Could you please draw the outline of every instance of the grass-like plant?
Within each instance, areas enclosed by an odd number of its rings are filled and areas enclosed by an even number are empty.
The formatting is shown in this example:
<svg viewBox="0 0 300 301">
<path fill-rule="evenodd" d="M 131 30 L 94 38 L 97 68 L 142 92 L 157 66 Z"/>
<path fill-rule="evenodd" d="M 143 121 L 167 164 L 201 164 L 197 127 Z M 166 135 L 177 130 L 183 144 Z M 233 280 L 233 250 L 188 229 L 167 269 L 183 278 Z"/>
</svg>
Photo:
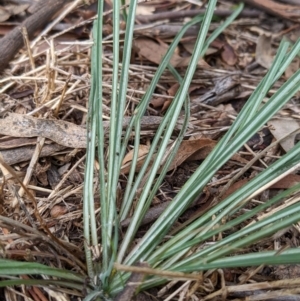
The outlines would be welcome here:
<svg viewBox="0 0 300 301">
<path fill-rule="evenodd" d="M 300 40 L 293 47 L 286 42 L 281 43 L 271 68 L 257 87 L 228 131 L 177 194 L 167 208 L 133 248 L 132 243 L 140 225 L 155 196 L 184 137 L 190 116 L 188 92 L 199 58 L 204 55 L 208 45 L 237 17 L 244 5 L 239 6 L 223 24 L 207 38 L 208 31 L 217 0 L 209 0 L 205 15 L 196 17 L 184 25 L 171 44 L 143 98 L 136 107 L 125 133 L 122 129 L 126 98 L 137 0 L 130 1 L 128 13 L 124 12 L 127 22 L 123 48 L 123 57 L 120 65 L 120 18 L 121 4 L 119 0 L 113 0 L 113 68 L 110 125 L 109 137 L 107 146 L 102 118 L 102 83 L 103 1 L 98 2 L 98 19 L 94 22 L 93 33 L 94 45 L 92 49 L 91 89 L 89 102 L 88 141 L 84 189 L 84 205 L 83 209 L 86 264 L 90 283 L 85 284 L 85 276 L 72 273 L 68 271 L 51 268 L 35 263 L 21 263 L 0 259 L 0 276 L 10 279 L 0 282 L 0 286 L 25 284 L 54 285 L 69 287 L 79 290 L 86 289 L 88 294 L 85 300 L 109 300 L 122 291 L 130 274 L 124 266 L 132 266 L 143 260 L 152 268 L 157 270 L 156 276 L 148 276 L 139 289 L 146 289 L 167 282 L 167 277 L 163 276 L 163 271 L 173 272 L 174 277 L 179 272 L 190 273 L 209 269 L 276 264 L 299 263 L 300 249 L 292 248 L 278 253 L 271 251 L 256 253 L 240 253 L 244 248 L 287 227 L 300 220 L 298 209 L 299 192 L 300 184 L 288 189 L 248 211 L 242 210 L 248 201 L 269 187 L 279 179 L 299 167 L 300 159 L 299 144 L 234 193 L 216 205 L 177 233 L 167 236 L 176 221 L 195 199 L 220 168 L 295 95 L 300 86 L 300 74 L 299 70 L 276 91 L 271 97 L 267 97 L 268 93 L 300 50 Z M 140 123 L 162 74 L 168 68 L 181 85 L 152 140 L 150 149 L 140 170 L 136 171 L 141 133 Z M 169 63 L 172 54 L 187 29 L 197 23 L 202 23 L 189 66 L 183 79 Z M 129 144 L 133 144 L 134 150 L 133 158 L 125 189 L 122 193 L 122 201 L 119 208 L 117 204 L 117 194 L 122 162 Z M 94 191 L 95 159 L 99 162 L 100 204 L 100 219 L 95 213 Z M 245 227 L 251 219 L 271 207 L 275 207 L 287 198 L 291 200 L 285 207 Z M 205 241 L 236 226 L 239 230 L 204 248 L 199 248 Z M 54 277 L 60 280 L 23 280 L 13 276 L 20 274 L 40 274 Z M 120 222 L 127 218 L 134 202 L 135 206 L 131 222 L 121 240 L 119 236 Z M 173 134 L 178 118 L 184 110 L 184 123 L 178 136 L 174 138 Z M 101 235 L 96 231 L 100 223 Z"/>
<path fill-rule="evenodd" d="M 113 263 L 132 265 L 141 260 L 158 269 L 182 272 L 190 272 L 219 267 L 242 266 L 257 265 L 262 263 L 273 264 L 280 262 L 297 262 L 298 249 L 290 250 L 274 256 L 274 252 L 233 256 L 235 251 L 255 242 L 299 220 L 296 203 L 250 226 L 241 229 L 237 232 L 200 251 L 188 252 L 215 235 L 247 220 L 292 194 L 298 191 L 299 186 L 290 189 L 248 212 L 231 219 L 249 200 L 287 173 L 292 171 L 300 162 L 299 150 L 297 146 L 235 193 L 214 207 L 187 227 L 168 239 L 164 239 L 174 223 L 221 167 L 299 90 L 299 71 L 292 77 L 264 104 L 262 102 L 273 85 L 277 81 L 299 51 L 300 43 L 295 44 L 288 52 L 289 43 L 281 43 L 271 69 L 254 92 L 230 129 L 206 159 L 181 189 L 168 207 L 134 248 L 130 248 L 134 236 L 156 193 L 183 138 L 189 116 L 188 91 L 199 57 L 204 54 L 209 44 L 236 16 L 242 8 L 241 5 L 236 11 L 207 41 L 206 38 L 216 1 L 209 1 L 205 16 L 197 17 L 185 25 L 182 30 L 175 38 L 159 67 L 145 95 L 135 110 L 130 123 L 122 139 L 122 123 L 126 102 L 126 94 L 136 1 L 131 1 L 128 13 L 122 63 L 120 68 L 119 61 L 119 2 L 114 0 L 114 46 L 113 89 L 111 101 L 110 132 L 108 154 L 108 161 L 104 162 L 104 134 L 101 117 L 102 113 L 99 101 L 102 97 L 101 85 L 102 23 L 100 17 L 93 37 L 96 37 L 93 55 L 95 69 L 93 74 L 95 89 L 91 95 L 91 123 L 92 139 L 88 154 L 91 161 L 90 168 L 87 172 L 85 196 L 86 206 L 85 224 L 88 242 L 96 246 L 98 242 L 95 232 L 97 222 L 90 217 L 94 215 L 94 206 L 92 181 L 95 140 L 99 141 L 98 158 L 100 164 L 101 218 L 102 238 L 101 236 L 102 260 L 100 278 L 101 288 L 107 295 L 114 295 L 120 291 L 130 274 L 114 270 Z M 152 141 L 150 150 L 140 171 L 136 174 L 136 167 L 140 142 L 140 121 L 145 112 L 155 88 L 162 73 L 168 67 L 181 85 Z M 187 28 L 197 22 L 202 23 L 189 66 L 182 80 L 178 74 L 168 63 L 175 48 Z M 134 154 L 126 188 L 123 195 L 121 209 L 116 206 L 116 194 L 121 165 L 130 136 L 134 130 Z M 135 209 L 130 224 L 121 242 L 118 238 L 119 222 L 126 218 L 135 199 Z M 172 136 L 181 109 L 185 109 L 185 122 L 179 136 L 172 140 Z M 154 277 L 147 279 L 143 287 L 149 287 L 163 282 L 162 278 Z M 91 259 L 89 273 L 92 278 L 97 277 L 97 271 Z M 173 140 L 172 150 L 166 155 L 167 146 Z M 87 258 L 92 258 L 90 248 L 86 245 Z M 103 13 L 99 5 L 99 16 Z M 228 223 L 221 223 L 225 217 Z M 93 129 L 93 125 L 98 125 L 97 129 Z M 151 160 L 155 153 L 155 161 Z"/>
</svg>

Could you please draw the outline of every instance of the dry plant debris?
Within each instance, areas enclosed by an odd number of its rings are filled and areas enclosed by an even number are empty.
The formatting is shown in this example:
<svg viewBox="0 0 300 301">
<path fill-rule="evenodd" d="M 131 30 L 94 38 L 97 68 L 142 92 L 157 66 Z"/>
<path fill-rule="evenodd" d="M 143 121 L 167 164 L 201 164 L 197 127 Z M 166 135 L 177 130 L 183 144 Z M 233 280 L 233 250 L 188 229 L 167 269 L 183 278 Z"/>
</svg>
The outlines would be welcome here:
<svg viewBox="0 0 300 301">
<path fill-rule="evenodd" d="M 13 172 L 1 165 L 0 239 L 3 257 L 21 260 L 31 260 L 58 267 L 80 271 L 84 270 L 82 218 L 82 189 L 86 142 L 86 123 L 90 78 L 91 25 L 96 15 L 96 3 L 40 0 L 41 3 L 66 4 L 65 9 L 60 9 L 46 28 L 37 27 L 21 31 L 18 26 L 27 26 L 29 18 L 41 19 L 41 7 L 32 8 L 33 1 L 28 0 L 18 7 L 13 0 L 0 7 L 0 32 L 3 36 L 0 51 L 5 46 L 9 54 L 0 64 L 0 151 L 1 161 L 11 166 Z M 228 128 L 251 93 L 266 73 L 281 39 L 287 39 L 294 43 L 299 36 L 299 3 L 293 1 L 249 0 L 244 12 L 210 46 L 204 58 L 200 60 L 189 92 L 191 100 L 191 118 L 186 136 L 170 169 L 168 176 L 155 199 L 144 224 L 150 223 L 158 216 Z M 293 131 L 299 129 L 299 94 L 278 113 L 276 117 L 219 171 L 203 193 L 176 225 L 174 233 L 184 226 L 187 221 L 201 215 L 217 201 L 240 187 L 258 172 L 293 146 L 298 136 Z M 149 1 L 140 5 L 136 19 L 135 38 L 129 74 L 128 103 L 123 125 L 125 129 L 136 105 L 145 92 L 156 69 L 171 40 L 187 19 L 205 11 L 203 2 L 170 0 L 166 1 Z M 263 267 L 252 270 L 240 269 L 209 271 L 201 275 L 201 281 L 188 281 L 181 285 L 175 280 L 159 291 L 157 295 L 160 300 L 268 300 L 288 300 L 288 296 L 293 295 L 294 301 L 299 299 L 299 267 L 293 267 L 292 272 L 286 274 L 284 269 Z M 142 163 L 154 133 L 178 89 L 177 81 L 166 71 L 161 78 L 147 112 L 142 120 L 141 145 L 138 168 Z M 112 36 L 111 15 L 107 12 L 104 34 L 105 38 L 103 63 L 104 69 L 103 87 L 104 91 L 103 110 L 107 133 L 109 132 L 110 101 L 112 70 Z M 22 292 L 6 287 L 0 298 L 21 300 L 19 295 L 23 294 L 35 300 L 81 300 L 83 292 L 59 292 L 49 289 L 26 287 Z M 194 25 L 187 32 L 170 62 L 181 73 L 188 64 L 199 27 Z M 276 250 L 290 245 L 299 246 L 299 224 L 253 247 L 258 251 L 263 249 Z M 300 181 L 298 174 L 288 176 L 273 186 L 255 202 L 261 202 L 269 195 Z M 220 1 L 215 14 L 220 18 L 212 23 L 212 30 L 217 27 L 224 17 L 230 14 L 233 1 Z M 120 181 L 120 195 L 132 157 L 132 150 L 129 149 L 122 169 L 124 176 Z M 17 28 L 20 42 L 13 48 L 4 43 Z M 298 57 L 284 75 L 288 78 L 299 66 Z M 287 134 L 291 134 L 289 138 L 277 144 L 269 145 Z M 56 237 L 60 244 L 50 242 L 49 233 Z M 272 93 L 284 82 L 283 77 L 274 87 Z M 105 0 L 106 10 L 110 10 L 112 2 Z M 98 205 L 98 192 L 95 190 L 95 201 Z M 124 228 L 128 225 L 130 218 L 122 223 Z M 43 19 L 42 26 L 49 21 Z M 178 131 L 182 123 L 178 120 Z"/>
</svg>

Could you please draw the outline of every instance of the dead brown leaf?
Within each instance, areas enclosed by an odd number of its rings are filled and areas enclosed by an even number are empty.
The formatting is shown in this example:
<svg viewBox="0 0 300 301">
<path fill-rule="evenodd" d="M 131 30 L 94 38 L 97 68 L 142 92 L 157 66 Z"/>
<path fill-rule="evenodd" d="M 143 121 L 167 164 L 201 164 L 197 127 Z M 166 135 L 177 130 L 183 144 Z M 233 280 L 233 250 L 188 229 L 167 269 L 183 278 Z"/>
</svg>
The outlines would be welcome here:
<svg viewBox="0 0 300 301">
<path fill-rule="evenodd" d="M 151 39 L 145 38 L 139 38 L 134 41 L 134 46 L 139 54 L 140 55 L 146 58 L 150 61 L 158 65 L 159 65 L 168 48 L 162 44 L 157 43 Z M 170 62 L 173 66 L 174 67 L 178 66 L 182 59 L 179 55 L 175 54 L 174 53 L 170 61 Z"/>
<path fill-rule="evenodd" d="M 150 223 L 156 220 L 167 207 L 171 202 L 172 201 L 166 201 L 148 209 L 141 223 L 141 225 L 145 225 Z M 122 227 L 128 227 L 133 218 L 129 217 L 122 221 L 121 224 Z"/>
<path fill-rule="evenodd" d="M 222 200 L 223 200 L 246 184 L 249 180 L 249 179 L 244 178 L 246 179 L 243 179 L 232 184 L 226 191 L 223 195 L 221 199 Z"/>
<path fill-rule="evenodd" d="M 300 22 L 300 17 L 299 19 L 300 13 L 300 5 L 290 5 L 279 3 L 278 1 L 268 0 L 245 0 L 245 2 L 251 5 L 253 5 L 271 14 L 287 19 L 292 20 L 296 22 Z"/>
<path fill-rule="evenodd" d="M 257 42 L 256 53 L 255 55 L 257 63 L 258 63 L 265 68 L 268 69 L 271 67 L 273 61 L 273 57 L 271 43 L 271 41 L 272 39 L 270 35 L 269 37 L 263 34 L 261 35 L 260 35 Z"/>
<path fill-rule="evenodd" d="M 287 120 L 285 119 L 273 119 L 268 122 L 268 125 L 271 132 L 274 137 L 278 140 L 288 135 L 299 128 L 299 123 L 294 119 Z M 294 147 L 295 142 L 295 138 L 297 134 L 292 134 L 294 135 L 290 135 L 287 139 L 285 139 L 280 142 L 281 147 L 287 152 L 292 148 Z"/>
<path fill-rule="evenodd" d="M 179 83 L 175 83 L 175 84 L 171 86 L 168 90 L 168 92 L 167 90 L 169 96 L 175 96 L 177 92 L 179 87 L 180 87 L 180 84 Z M 167 99 L 164 103 L 161 111 L 164 112 L 167 110 L 171 103 L 172 103 L 173 99 Z"/>
<path fill-rule="evenodd" d="M 135 40 L 134 41 L 134 46 L 136 50 L 139 54 L 155 64 L 159 65 L 163 57 L 166 53 L 169 47 L 169 45 L 165 43 L 161 42 L 159 44 L 154 41 L 154 40 L 146 38 L 139 38 Z M 184 67 L 188 66 L 190 59 L 190 57 L 184 58 L 174 53 L 170 61 L 171 65 L 174 67 Z M 203 59 L 199 59 L 198 66 L 206 67 L 210 67 L 209 66 Z"/>
<path fill-rule="evenodd" d="M 287 68 L 285 71 L 285 78 L 288 79 L 297 71 L 299 70 L 300 66 L 300 61 L 299 57 L 296 57 L 293 61 Z"/>
<path fill-rule="evenodd" d="M 237 62 L 237 57 L 232 46 L 227 43 L 224 43 L 223 48 L 221 52 L 221 54 L 222 60 L 230 66 L 234 66 Z"/>
<path fill-rule="evenodd" d="M 157 109 L 162 107 L 161 111 L 164 112 L 168 108 L 172 101 L 172 99 L 167 99 L 163 97 L 156 97 L 152 99 L 150 103 L 152 107 Z M 171 96 L 175 96 L 176 93 L 180 85 L 178 84 L 180 83 L 174 83 L 167 91 L 168 95 Z"/>
<path fill-rule="evenodd" d="M 42 137 L 47 138 L 55 142 L 60 145 L 73 148 L 86 148 L 86 130 L 79 126 L 72 123 L 60 120 L 53 120 L 37 118 L 20 114 L 11 113 L 5 118 L 0 120 L 0 134 L 15 137 Z"/>
<path fill-rule="evenodd" d="M 210 139 L 204 138 L 198 138 L 200 139 L 190 140 L 184 140 L 180 146 L 178 152 L 169 168 L 169 170 L 171 170 L 175 168 L 181 164 L 185 161 L 190 161 L 201 160 L 205 159 L 208 154 L 216 144 L 216 141 Z"/>
<path fill-rule="evenodd" d="M 166 99 L 162 97 L 160 98 L 156 98 L 151 101 L 151 104 L 153 108 L 157 108 L 162 107 L 161 110 L 161 112 L 165 112 L 169 107 L 173 100 L 173 98 L 171 99 Z M 168 95 L 174 97 L 176 94 L 180 86 L 180 84 L 178 83 L 176 83 L 170 87 L 167 92 L 168 92 Z M 199 86 L 197 85 L 191 85 L 189 88 L 189 94 L 195 90 L 199 88 Z"/>
<path fill-rule="evenodd" d="M 222 41 L 218 39 L 215 39 L 211 44 L 211 46 L 216 48 L 220 51 L 222 60 L 227 64 L 231 66 L 234 66 L 237 62 L 237 57 L 232 46 L 225 41 Z M 213 53 L 212 50 L 211 53 Z"/>
<path fill-rule="evenodd" d="M 140 145 L 139 147 L 138 154 L 138 158 L 140 158 L 147 154 L 149 151 L 150 146 L 148 145 Z M 124 165 L 129 162 L 132 161 L 134 153 L 134 149 L 133 149 L 129 151 L 126 155 L 123 160 L 122 165 Z"/>
<path fill-rule="evenodd" d="M 216 143 L 215 141 L 210 139 L 204 138 L 192 140 L 184 140 L 181 144 L 177 153 L 168 170 L 169 171 L 174 169 L 187 160 L 190 161 L 199 160 L 203 160 L 208 154 L 212 149 Z M 143 154 L 138 160 L 136 168 L 136 171 L 139 171 L 144 162 L 146 153 L 143 152 Z M 131 164 L 128 160 L 127 163 L 122 166 L 121 171 L 124 174 L 128 174 L 130 169 Z M 132 159 L 133 152 L 134 151 L 130 151 L 130 156 Z M 155 155 L 153 159 L 155 161 Z"/>
<path fill-rule="evenodd" d="M 164 104 L 166 100 L 164 97 L 155 97 L 151 100 L 150 105 L 152 108 L 157 109 L 161 108 Z"/>
<path fill-rule="evenodd" d="M 65 206 L 56 205 L 54 206 L 53 207 L 50 212 L 50 216 L 53 218 L 57 218 L 69 212 L 68 208 Z"/>
<path fill-rule="evenodd" d="M 300 183 L 300 175 L 294 174 L 289 174 L 271 186 L 270 188 L 277 189 L 285 189 L 290 188 L 295 185 L 299 183 Z"/>
</svg>

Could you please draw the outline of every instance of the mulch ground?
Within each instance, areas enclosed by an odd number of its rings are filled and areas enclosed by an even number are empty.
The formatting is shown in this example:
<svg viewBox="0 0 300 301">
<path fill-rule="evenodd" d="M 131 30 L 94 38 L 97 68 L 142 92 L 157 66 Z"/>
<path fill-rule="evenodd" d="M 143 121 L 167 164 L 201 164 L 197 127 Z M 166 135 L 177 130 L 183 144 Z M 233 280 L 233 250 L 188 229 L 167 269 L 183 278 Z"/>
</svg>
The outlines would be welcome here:
<svg viewBox="0 0 300 301">
<path fill-rule="evenodd" d="M 0 33 L 3 37 L 0 50 L 3 55 L 0 59 L 0 146 L 1 161 L 12 167 L 8 170 L 3 163 L 1 169 L 0 234 L 3 257 L 23 261 L 33 260 L 45 264 L 85 272 L 83 245 L 82 204 L 88 101 L 90 86 L 91 28 L 97 12 L 97 3 L 83 4 L 79 1 L 60 1 L 59 5 L 49 5 L 52 11 L 44 12 L 48 0 L 39 0 L 45 4 L 35 8 L 30 1 L 6 1 L 0 8 Z M 249 0 L 242 13 L 210 46 L 204 58 L 200 60 L 189 91 L 191 102 L 191 116 L 184 146 L 180 151 L 156 197 L 137 237 L 141 236 L 172 199 L 232 123 L 246 101 L 268 70 L 281 40 L 285 39 L 293 43 L 300 37 L 299 6 L 291 1 Z M 140 4 L 137 13 L 128 92 L 128 101 L 123 128 L 145 92 L 166 49 L 185 21 L 205 10 L 204 1 L 148 1 Z M 281 281 L 269 295 L 264 290 L 270 282 L 299 278 L 299 266 L 279 267 L 262 266 L 258 268 L 209 271 L 204 274 L 204 284 L 190 295 L 190 300 L 247 300 L 264 300 L 288 300 L 289 293 Z M 199 197 L 178 221 L 175 227 L 182 228 L 188 222 L 237 189 L 288 150 L 298 140 L 298 136 L 292 137 L 287 145 L 280 145 L 274 148 L 250 168 L 240 179 L 224 190 L 225 185 L 258 153 L 278 138 L 272 129 L 273 123 L 268 125 L 258 133 L 218 172 Z M 142 122 L 141 144 L 145 147 L 140 151 L 146 153 L 161 119 L 180 85 L 167 70 L 161 79 Z M 111 2 L 105 0 L 104 46 L 103 109 L 105 121 L 109 120 L 112 71 L 112 37 Z M 183 76 L 189 61 L 200 26 L 193 26 L 186 32 L 170 62 Z M 286 246 L 299 246 L 299 225 L 295 226 L 252 247 L 252 251 L 279 249 Z M 288 134 L 291 129 L 299 128 L 299 93 L 276 116 L 276 125 L 287 130 L 282 130 L 281 135 Z M 139 296 L 139 300 L 184 300 L 192 290 L 192 284 L 178 284 Z M 234 1 L 219 1 L 210 32 L 217 28 L 231 12 Z M 48 230 L 69 248 L 71 257 L 61 255 L 46 239 Z M 269 93 L 273 93 L 300 67 L 298 56 Z M 290 178 L 263 193 L 256 202 L 261 202 L 285 188 L 289 187 Z M 39 288 L 45 299 L 38 299 L 31 289 L 23 288 L 22 292 L 35 300 L 63 300 L 50 297 L 43 289 Z M 123 187 L 132 155 L 129 150 L 122 170 L 124 175 L 120 180 L 120 195 Z M 24 300 L 17 293 L 17 289 L 4 288 L 2 299 L 12 296 L 19 300 Z M 232 287 L 265 282 L 266 286 L 242 291 Z M 28 18 L 39 20 L 37 27 L 21 31 L 19 26 L 32 26 Z M 67 300 L 82 300 L 81 291 L 78 296 L 66 295 Z M 293 291 L 293 300 L 300 300 L 299 293 Z M 95 203 L 98 207 L 99 195 L 95 190 Z M 12 222 L 6 222 L 1 216 L 10 218 Z M 222 288 L 224 293 L 212 295 Z M 24 224 L 32 229 L 29 234 Z M 131 221 L 129 216 L 123 227 Z M 294 183 L 300 180 L 295 174 Z M 166 299 L 178 289 L 178 293 Z M 34 197 L 29 197 L 27 191 Z"/>
</svg>

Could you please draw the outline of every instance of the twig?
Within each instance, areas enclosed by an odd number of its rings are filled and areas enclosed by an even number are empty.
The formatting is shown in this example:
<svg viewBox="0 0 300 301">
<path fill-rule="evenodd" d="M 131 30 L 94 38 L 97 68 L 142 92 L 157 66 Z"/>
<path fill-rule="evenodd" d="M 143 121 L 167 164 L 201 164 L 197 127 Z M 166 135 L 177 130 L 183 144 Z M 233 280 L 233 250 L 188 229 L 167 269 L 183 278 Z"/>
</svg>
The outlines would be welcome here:
<svg viewBox="0 0 300 301">
<path fill-rule="evenodd" d="M 279 3 L 277 2 L 279 1 L 265 0 L 264 1 L 258 0 L 243 0 L 243 2 L 256 7 L 259 9 L 264 11 L 275 16 L 279 16 L 279 17 L 294 21 L 295 22 L 300 22 L 299 14 L 299 10 L 300 6 L 298 5 L 290 5 Z"/>
<path fill-rule="evenodd" d="M 65 4 L 70 0 L 53 0 L 55 1 L 47 0 L 43 0 L 44 5 L 37 11 L 29 17 L 19 26 L 15 28 L 6 35 L 0 40 L 0 51 L 1 55 L 0 60 L 0 72 L 3 72 L 3 69 L 7 66 L 10 61 L 23 46 L 24 42 L 22 34 L 22 28 L 26 28 L 29 38 L 32 38 L 35 32 L 39 29 L 45 26 L 54 14 L 60 10 L 64 4 Z"/>
<path fill-rule="evenodd" d="M 204 9 L 199 9 L 198 10 L 194 10 L 172 11 L 168 11 L 160 13 L 156 13 L 152 15 L 138 15 L 137 18 L 138 21 L 145 23 L 161 20 L 166 19 L 174 19 L 181 18 L 192 17 L 196 16 L 200 14 L 204 14 L 206 10 Z M 244 9 L 239 16 L 240 17 L 252 17 L 250 18 L 259 17 L 262 13 L 262 12 L 258 10 L 254 10 Z M 214 15 L 221 17 L 226 17 L 232 14 L 232 10 L 224 10 L 218 9 L 214 11 Z"/>
</svg>

